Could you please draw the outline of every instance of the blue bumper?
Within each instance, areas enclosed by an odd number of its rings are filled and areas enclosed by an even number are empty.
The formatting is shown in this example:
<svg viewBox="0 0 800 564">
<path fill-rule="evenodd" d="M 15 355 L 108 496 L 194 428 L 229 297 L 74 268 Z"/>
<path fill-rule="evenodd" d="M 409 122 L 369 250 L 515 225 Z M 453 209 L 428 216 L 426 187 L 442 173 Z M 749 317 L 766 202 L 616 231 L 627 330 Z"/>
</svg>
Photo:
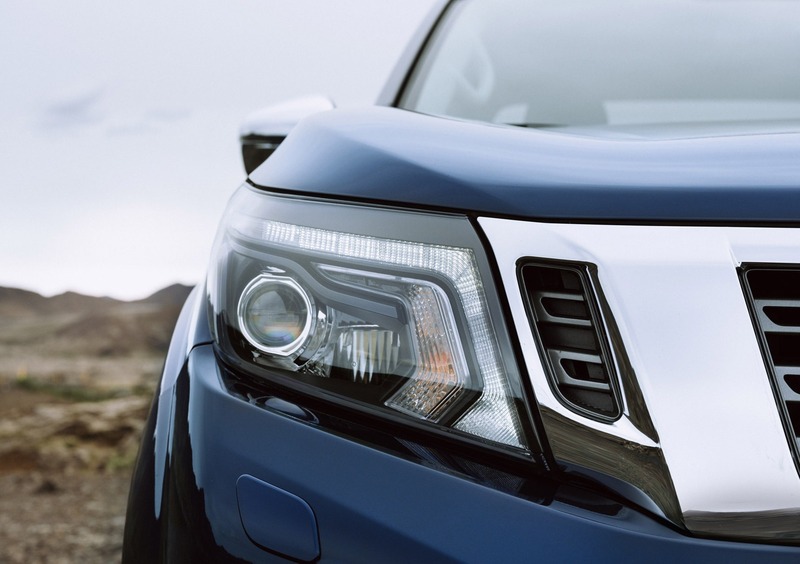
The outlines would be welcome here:
<svg viewBox="0 0 800 564">
<path fill-rule="evenodd" d="M 623 501 L 544 477 L 495 472 L 488 466 L 465 463 L 457 468 L 421 445 L 398 441 L 408 447 L 406 454 L 355 436 L 326 424 L 325 417 L 273 396 L 267 401 L 249 401 L 231 392 L 226 373 L 205 337 L 184 314 L 167 363 L 161 392 L 154 402 L 133 481 L 126 525 L 124 557 L 125 562 L 162 561 L 228 561 L 415 562 L 580 561 L 717 562 L 798 562 L 799 548 L 739 543 L 692 538 Z"/>
</svg>

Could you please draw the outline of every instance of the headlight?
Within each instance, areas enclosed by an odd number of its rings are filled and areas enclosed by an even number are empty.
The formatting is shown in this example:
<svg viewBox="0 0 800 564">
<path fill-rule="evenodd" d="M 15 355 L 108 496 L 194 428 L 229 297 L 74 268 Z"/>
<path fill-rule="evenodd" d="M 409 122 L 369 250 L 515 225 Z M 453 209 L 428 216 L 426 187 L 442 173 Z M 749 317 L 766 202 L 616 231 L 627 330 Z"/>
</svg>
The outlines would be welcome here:
<svg viewBox="0 0 800 564">
<path fill-rule="evenodd" d="M 315 202 L 269 195 L 244 187 L 232 199 L 215 246 L 215 259 L 208 285 L 214 315 L 216 340 L 223 352 L 243 361 L 257 377 L 370 412 L 399 415 L 413 421 L 521 451 L 530 450 L 529 425 L 520 380 L 513 363 L 505 361 L 512 353 L 501 348 L 493 316 L 499 316 L 498 297 L 488 293 L 482 281 L 489 272 L 478 239 L 468 220 L 460 216 L 426 214 Z"/>
</svg>

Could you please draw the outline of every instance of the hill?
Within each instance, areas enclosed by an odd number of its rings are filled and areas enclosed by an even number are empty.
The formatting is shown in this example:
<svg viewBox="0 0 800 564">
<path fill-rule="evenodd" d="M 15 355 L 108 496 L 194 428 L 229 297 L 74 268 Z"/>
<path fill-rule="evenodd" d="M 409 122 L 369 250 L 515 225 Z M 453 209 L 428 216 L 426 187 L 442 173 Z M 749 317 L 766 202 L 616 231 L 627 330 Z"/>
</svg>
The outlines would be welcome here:
<svg viewBox="0 0 800 564">
<path fill-rule="evenodd" d="M 170 306 L 169 305 L 181 307 L 188 297 L 193 287 L 180 284 L 174 284 L 157 291 L 146 298 L 139 300 L 139 303 L 147 303 Z"/>
<path fill-rule="evenodd" d="M 0 287 L 0 383 L 28 377 L 52 383 L 76 384 L 106 387 L 134 386 L 144 382 L 151 384 L 156 380 L 176 321 L 183 303 L 192 287 L 176 284 L 158 291 L 142 300 L 123 301 L 107 297 L 86 296 L 72 291 L 48 298 L 27 290 Z"/>
<path fill-rule="evenodd" d="M 35 292 L 14 288 L 0 287 L 0 317 L 6 318 L 10 317 L 15 318 L 31 316 L 73 312 L 100 309 L 124 302 L 106 297 L 92 297 L 73 292 L 68 292 L 52 297 L 45 297 Z"/>
<path fill-rule="evenodd" d="M 127 302 L 108 297 L 98 297 L 86 295 L 75 292 L 66 292 L 55 296 L 47 297 L 32 291 L 16 288 L 0 287 L 0 318 L 15 318 L 42 315 L 77 313 L 100 312 L 107 311 L 123 304 L 149 304 L 167 306 L 182 306 L 193 287 L 180 284 L 174 284 L 155 292 L 144 299 Z"/>
</svg>

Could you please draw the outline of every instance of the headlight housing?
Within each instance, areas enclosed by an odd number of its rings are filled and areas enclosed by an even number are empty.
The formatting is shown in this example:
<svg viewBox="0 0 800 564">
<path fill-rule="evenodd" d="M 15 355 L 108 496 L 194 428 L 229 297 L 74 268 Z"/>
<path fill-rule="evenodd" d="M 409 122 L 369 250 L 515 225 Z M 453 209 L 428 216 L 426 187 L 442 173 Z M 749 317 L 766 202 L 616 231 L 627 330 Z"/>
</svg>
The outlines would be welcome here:
<svg viewBox="0 0 800 564">
<path fill-rule="evenodd" d="M 427 214 L 381 208 L 330 203 L 276 196 L 244 186 L 232 199 L 218 235 L 208 285 L 216 340 L 222 352 L 242 361 L 255 375 L 300 391 L 374 413 L 395 417 L 522 453 L 532 452 L 530 425 L 522 387 L 502 323 L 498 298 L 482 284 L 491 275 L 479 240 L 467 218 L 446 214 Z"/>
</svg>

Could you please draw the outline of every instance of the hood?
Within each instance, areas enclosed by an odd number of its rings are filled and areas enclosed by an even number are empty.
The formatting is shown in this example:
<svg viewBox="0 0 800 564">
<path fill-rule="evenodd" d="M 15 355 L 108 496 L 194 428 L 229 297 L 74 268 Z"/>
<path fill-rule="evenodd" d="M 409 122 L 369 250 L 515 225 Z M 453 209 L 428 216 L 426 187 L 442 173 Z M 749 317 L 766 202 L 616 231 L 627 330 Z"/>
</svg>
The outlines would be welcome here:
<svg viewBox="0 0 800 564">
<path fill-rule="evenodd" d="M 624 138 L 502 126 L 428 116 L 392 108 L 329 111 L 302 121 L 273 155 L 251 175 L 251 182 L 259 187 L 315 195 L 527 219 L 596 222 L 671 222 L 761 224 L 800 222 L 800 133 L 769 130 L 762 134 L 746 128 L 740 135 L 729 127 L 719 134 L 675 138 L 674 132 L 659 138 L 652 130 L 647 137 Z"/>
</svg>

